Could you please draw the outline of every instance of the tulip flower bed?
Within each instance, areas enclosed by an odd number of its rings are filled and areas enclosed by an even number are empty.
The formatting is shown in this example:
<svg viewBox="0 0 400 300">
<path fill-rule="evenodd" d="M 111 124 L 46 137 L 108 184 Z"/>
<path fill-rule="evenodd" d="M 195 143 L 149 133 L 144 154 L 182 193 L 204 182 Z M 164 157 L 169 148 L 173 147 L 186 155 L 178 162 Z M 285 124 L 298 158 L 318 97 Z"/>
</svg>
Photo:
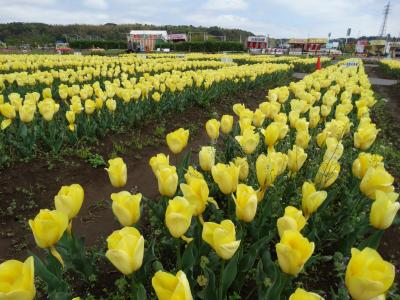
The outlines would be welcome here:
<svg viewBox="0 0 400 300">
<path fill-rule="evenodd" d="M 112 131 L 120 131 L 127 127 L 135 126 L 147 118 L 174 112 L 182 112 L 185 108 L 194 104 L 207 105 L 231 91 L 247 90 L 263 86 L 269 82 L 279 81 L 283 78 L 288 78 L 292 69 L 290 65 L 262 63 L 238 66 L 234 63 L 226 63 L 214 61 L 187 61 L 165 58 L 144 60 L 140 58 L 125 56 L 114 58 L 95 57 L 91 58 L 66 58 L 66 65 L 69 69 L 52 69 L 48 71 L 35 70 L 42 68 L 52 68 L 61 64 L 60 58 L 49 56 L 49 60 L 39 57 L 37 62 L 30 56 L 21 56 L 21 61 L 17 64 L 18 58 L 11 56 L 10 63 L 6 64 L 7 69 L 35 69 L 30 73 L 6 73 L 0 76 L 0 119 L 1 123 L 0 142 L 1 164 L 8 156 L 30 157 L 37 151 L 50 151 L 57 153 L 67 145 L 73 145 L 79 142 L 92 142 Z"/>
<path fill-rule="evenodd" d="M 385 59 L 380 61 L 380 65 L 386 73 L 387 74 L 392 77 L 395 78 L 399 78 L 400 80 L 400 61 L 396 60 L 387 60 Z"/>
<path fill-rule="evenodd" d="M 78 231 L 72 225 L 80 210 L 85 197 L 84 188 L 78 183 L 62 187 L 54 199 L 54 209 L 43 209 L 28 223 L 38 247 L 43 249 L 44 256 L 32 255 L 23 262 L 12 260 L 0 264 L 0 298 L 31 299 L 35 297 L 34 275 L 39 279 L 50 299 L 99 299 L 99 290 L 96 295 L 79 294 L 71 278 L 81 278 L 86 285 L 97 286 L 97 279 L 105 264 L 113 267 L 121 274 L 115 291 L 101 297 L 105 299 L 291 299 L 354 299 L 359 300 L 396 299 L 392 287 L 395 277 L 395 266 L 377 252 L 384 230 L 390 227 L 400 206 L 393 184 L 394 179 L 386 169 L 380 150 L 374 143 L 379 131 L 371 119 L 370 112 L 376 101 L 361 61 L 357 60 L 359 66 L 335 65 L 308 75 L 301 81 L 269 90 L 266 99 L 253 111 L 238 103 L 232 106 L 234 114 L 207 121 L 204 127 L 211 142 L 200 148 L 198 158 L 193 158 L 191 149 L 187 149 L 190 130 L 180 128 L 166 135 L 166 142 L 174 157 L 159 153 L 150 159 L 149 164 L 157 180 L 160 197 L 151 200 L 140 193 L 141 188 L 133 189 L 127 185 L 128 170 L 122 156 L 109 160 L 106 170 L 111 184 L 118 190 L 110 195 L 112 211 L 122 228 L 108 234 L 106 251 L 87 251 Z M 335 264 L 335 273 L 328 287 L 310 290 L 311 269 L 326 270 L 326 264 Z"/>
</svg>

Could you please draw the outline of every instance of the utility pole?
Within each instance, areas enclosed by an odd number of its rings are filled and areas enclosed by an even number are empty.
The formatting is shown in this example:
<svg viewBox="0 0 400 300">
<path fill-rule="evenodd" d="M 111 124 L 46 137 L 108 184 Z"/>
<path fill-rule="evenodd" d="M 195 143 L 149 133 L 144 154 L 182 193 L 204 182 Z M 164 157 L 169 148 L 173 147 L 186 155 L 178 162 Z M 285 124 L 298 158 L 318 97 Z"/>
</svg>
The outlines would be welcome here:
<svg viewBox="0 0 400 300">
<path fill-rule="evenodd" d="M 386 33 L 387 25 L 387 21 L 390 10 L 390 1 L 387 1 L 389 2 L 385 5 L 383 13 L 383 20 L 380 28 L 379 35 L 381 37 L 383 37 Z"/>
</svg>

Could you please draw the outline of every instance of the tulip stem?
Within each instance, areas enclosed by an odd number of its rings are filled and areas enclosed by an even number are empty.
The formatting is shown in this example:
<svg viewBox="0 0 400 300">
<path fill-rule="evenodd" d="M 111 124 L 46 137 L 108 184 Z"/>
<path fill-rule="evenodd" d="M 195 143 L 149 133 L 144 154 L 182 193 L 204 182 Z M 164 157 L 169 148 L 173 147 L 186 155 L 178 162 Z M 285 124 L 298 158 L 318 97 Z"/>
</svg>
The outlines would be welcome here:
<svg viewBox="0 0 400 300">
<path fill-rule="evenodd" d="M 224 295 L 223 294 L 223 275 L 225 267 L 225 260 L 222 260 L 221 264 L 220 273 L 220 280 L 218 294 L 218 298 L 219 300 L 223 300 Z"/>
<path fill-rule="evenodd" d="M 181 270 L 181 243 L 180 239 L 176 239 L 177 241 L 177 264 L 178 270 Z"/>
</svg>

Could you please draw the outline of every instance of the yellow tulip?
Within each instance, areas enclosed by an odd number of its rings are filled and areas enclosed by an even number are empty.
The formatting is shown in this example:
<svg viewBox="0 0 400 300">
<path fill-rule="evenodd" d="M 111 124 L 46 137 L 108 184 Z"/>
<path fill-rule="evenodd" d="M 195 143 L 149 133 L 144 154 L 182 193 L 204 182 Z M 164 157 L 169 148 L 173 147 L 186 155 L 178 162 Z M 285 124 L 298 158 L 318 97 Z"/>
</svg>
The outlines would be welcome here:
<svg viewBox="0 0 400 300">
<path fill-rule="evenodd" d="M 334 137 L 328 137 L 326 140 L 326 150 L 324 154 L 323 160 L 334 160 L 338 161 L 341 157 L 343 154 L 344 147 L 343 144 Z"/>
<path fill-rule="evenodd" d="M 108 249 L 106 253 L 106 256 L 109 260 L 119 271 L 125 275 L 129 275 L 138 270 L 142 266 L 144 250 L 144 238 L 136 228 L 132 227 L 125 227 L 120 230 L 114 231 L 107 239 Z"/>
<path fill-rule="evenodd" d="M 1 123 L 0 128 L 2 129 L 0 130 L 5 130 L 6 128 L 12 124 L 12 119 L 4 119 Z"/>
<path fill-rule="evenodd" d="M 306 223 L 306 219 L 303 215 L 302 211 L 292 206 L 287 206 L 285 209 L 284 216 L 279 218 L 277 221 L 277 226 L 279 235 L 282 239 L 282 237 L 285 231 L 290 230 L 295 230 L 300 232 L 304 227 Z"/>
<path fill-rule="evenodd" d="M 111 99 L 107 99 L 106 101 L 106 105 L 107 109 L 111 112 L 114 112 L 116 110 L 117 104 L 115 100 L 110 98 Z"/>
<path fill-rule="evenodd" d="M 302 188 L 302 209 L 306 217 L 307 218 L 318 209 L 320 205 L 324 202 L 327 196 L 327 192 L 325 191 L 316 191 L 316 189 L 313 183 L 309 182 L 304 182 Z"/>
<path fill-rule="evenodd" d="M 214 147 L 210 146 L 202 146 L 201 150 L 199 152 L 199 162 L 200 166 L 203 171 L 211 171 L 212 168 L 215 164 L 215 156 L 216 150 Z"/>
<path fill-rule="evenodd" d="M 351 248 L 351 258 L 347 266 L 345 278 L 345 283 L 348 290 L 353 299 L 358 300 L 366 300 L 373 299 L 385 293 L 390 288 L 393 283 L 395 275 L 395 267 L 390 263 L 382 259 L 382 258 L 376 250 L 367 247 L 361 251 L 355 248 Z"/>
<path fill-rule="evenodd" d="M 55 210 L 42 209 L 35 217 L 33 220 L 29 220 L 29 225 L 33 233 L 36 244 L 41 248 L 51 248 L 57 243 L 64 233 L 68 226 L 68 215 L 61 211 Z"/>
<path fill-rule="evenodd" d="M 161 97 L 160 93 L 156 92 L 152 94 L 152 98 L 155 102 L 159 102 L 161 98 Z"/>
<path fill-rule="evenodd" d="M 253 130 L 249 128 L 246 128 L 241 136 L 236 136 L 235 138 L 238 142 L 245 154 L 249 155 L 253 153 L 257 147 L 259 142 L 259 134 Z"/>
<path fill-rule="evenodd" d="M 316 175 L 314 182 L 317 187 L 322 188 L 326 188 L 333 184 L 336 180 L 339 174 L 340 170 L 340 165 L 337 161 L 333 160 L 329 160 L 331 161 L 323 161 L 320 166 Z"/>
<path fill-rule="evenodd" d="M 260 187 L 264 189 L 272 185 L 277 177 L 283 173 L 287 167 L 288 159 L 287 155 L 279 152 L 271 152 L 266 156 L 263 154 L 259 155 L 256 161 L 256 171 L 257 179 L 259 183 Z"/>
<path fill-rule="evenodd" d="M 287 124 L 288 118 L 286 114 L 282 112 L 278 114 L 274 117 L 274 121 L 279 123 L 286 124 Z"/>
<path fill-rule="evenodd" d="M 318 125 L 320 121 L 320 108 L 321 107 L 318 106 L 310 108 L 309 113 L 309 127 L 312 128 L 316 128 Z"/>
<path fill-rule="evenodd" d="M 127 167 L 122 158 L 118 157 L 117 158 L 111 159 L 108 161 L 109 165 L 109 168 L 105 168 L 105 169 L 108 173 L 111 184 L 115 187 L 122 187 L 126 184 L 127 178 Z"/>
<path fill-rule="evenodd" d="M 273 150 L 274 148 L 274 146 L 278 140 L 280 136 L 280 126 L 278 123 L 274 122 L 270 123 L 265 130 L 262 130 L 262 132 L 265 138 L 265 143 L 268 147 L 268 150 Z"/>
<path fill-rule="evenodd" d="M 331 106 L 323 105 L 321 107 L 321 116 L 323 116 L 325 118 L 330 114 L 331 110 Z"/>
<path fill-rule="evenodd" d="M 384 164 L 380 164 L 376 167 L 370 167 L 365 174 L 360 184 L 360 188 L 361 192 L 369 198 L 374 200 L 376 195 L 376 191 L 381 191 L 386 193 L 390 193 L 394 191 L 394 187 L 393 184 L 394 180 L 393 176 L 386 171 L 383 165 Z"/>
<path fill-rule="evenodd" d="M 362 179 L 367 171 L 370 167 L 375 167 L 382 162 L 383 158 L 382 156 L 376 154 L 372 154 L 363 152 L 361 152 L 358 157 L 353 163 L 352 167 L 352 171 L 353 175 L 360 179 Z"/>
<path fill-rule="evenodd" d="M 177 154 L 179 154 L 186 146 L 188 142 L 189 134 L 189 130 L 186 130 L 182 128 L 180 128 L 168 134 L 167 133 L 166 139 L 168 146 L 172 153 Z"/>
<path fill-rule="evenodd" d="M 54 115 L 58 109 L 57 106 L 58 104 L 55 103 L 53 99 L 48 98 L 38 103 L 39 112 L 46 121 L 50 121 L 52 120 Z"/>
<path fill-rule="evenodd" d="M 119 222 L 122 226 L 131 226 L 136 223 L 137 223 L 140 217 L 141 212 L 140 211 L 140 205 L 142 198 L 142 194 L 138 193 L 133 195 L 127 191 L 122 191 L 118 193 L 111 193 L 112 206 L 112 210 L 114 214 L 117 218 Z"/>
<path fill-rule="evenodd" d="M 191 166 L 190 165 L 184 176 L 187 183 L 189 183 L 192 178 L 204 179 L 204 177 L 201 173 Z"/>
<path fill-rule="evenodd" d="M 52 98 L 52 92 L 50 88 L 44 88 L 42 92 L 43 98 Z"/>
<path fill-rule="evenodd" d="M 217 184 L 222 193 L 226 194 L 230 194 L 236 191 L 237 186 L 239 178 L 239 167 L 235 166 L 232 162 L 227 164 L 218 163 L 212 167 L 211 171 L 213 179 Z"/>
<path fill-rule="evenodd" d="M 240 117 L 242 111 L 246 109 L 245 105 L 240 103 L 237 103 L 233 105 L 233 110 L 235 114 L 239 117 Z"/>
<path fill-rule="evenodd" d="M 156 177 L 158 181 L 158 186 L 160 194 L 164 196 L 171 197 L 174 195 L 177 189 L 178 181 L 178 177 L 175 166 L 163 165 L 158 169 L 156 173 Z"/>
<path fill-rule="evenodd" d="M 169 164 L 169 157 L 162 153 L 160 153 L 155 156 L 151 157 L 149 161 L 149 165 L 150 165 L 154 174 L 156 174 L 158 169 L 162 167 L 163 166 L 168 166 Z"/>
<path fill-rule="evenodd" d="M 19 110 L 22 105 L 22 100 L 23 100 L 19 94 L 17 93 L 12 93 L 8 95 L 8 97 L 12 106 L 14 107 L 16 111 L 20 111 Z"/>
<path fill-rule="evenodd" d="M 309 142 L 311 138 L 309 134 L 308 130 L 301 130 L 296 132 L 296 138 L 295 142 L 296 146 L 301 147 L 301 148 L 306 149 L 308 146 Z"/>
<path fill-rule="evenodd" d="M 400 194 L 394 193 L 389 193 L 387 194 L 377 189 L 375 200 L 371 207 L 370 218 L 370 222 L 372 226 L 378 229 L 383 230 L 389 228 L 393 221 L 400 207 L 400 203 L 396 201 L 399 195 Z"/>
<path fill-rule="evenodd" d="M 236 205 L 236 215 L 239 220 L 246 222 L 250 222 L 254 219 L 257 209 L 257 202 L 258 204 L 257 196 L 257 192 L 250 186 L 243 184 L 238 184 L 236 194 L 236 196 L 232 196 Z"/>
<path fill-rule="evenodd" d="M 165 215 L 165 222 L 168 229 L 170 233 L 173 237 L 178 238 L 182 237 L 190 227 L 191 221 L 193 214 L 193 208 L 187 199 L 183 197 L 177 196 L 173 199 L 168 201 L 168 204 Z"/>
<path fill-rule="evenodd" d="M 205 126 L 208 135 L 211 140 L 215 141 L 218 139 L 219 135 L 220 122 L 215 119 L 211 119 L 207 121 Z"/>
<path fill-rule="evenodd" d="M 295 292 L 289 297 L 289 300 L 324 300 L 324 298 L 315 293 L 311 292 L 308 292 L 303 289 L 299 288 L 297 288 Z"/>
<path fill-rule="evenodd" d="M 297 172 L 300 170 L 304 163 L 307 158 L 307 153 L 305 153 L 304 149 L 295 145 L 294 145 L 292 149 L 288 151 L 288 169 L 292 172 Z"/>
<path fill-rule="evenodd" d="M 261 127 L 263 124 L 265 119 L 265 115 L 264 114 L 260 109 L 256 109 L 253 115 L 253 119 L 252 121 L 255 127 Z"/>
<path fill-rule="evenodd" d="M 184 196 L 189 202 L 193 209 L 193 215 L 197 216 L 202 214 L 205 210 L 209 196 L 209 189 L 206 181 L 203 179 L 195 177 L 190 177 L 187 184 L 184 183 L 180 184 L 180 188 Z"/>
<path fill-rule="evenodd" d="M 289 114 L 289 120 L 290 126 L 291 128 L 295 128 L 296 126 L 297 121 L 299 120 L 300 116 L 299 112 L 295 111 L 290 111 Z"/>
<path fill-rule="evenodd" d="M 90 99 L 87 99 L 85 102 L 85 110 L 86 114 L 90 115 L 93 114 L 93 113 L 96 109 L 96 102 Z"/>
<path fill-rule="evenodd" d="M 309 127 L 309 123 L 307 122 L 305 118 L 300 118 L 296 121 L 295 126 L 296 131 L 306 131 L 308 132 Z"/>
<path fill-rule="evenodd" d="M 221 118 L 221 123 L 220 121 L 221 127 L 221 129 L 222 133 L 227 134 L 228 134 L 232 131 L 233 121 L 233 116 L 229 115 L 223 115 Z"/>
<path fill-rule="evenodd" d="M 4 104 L 0 104 L 0 112 L 5 118 L 13 120 L 16 116 L 16 111 L 14 106 L 13 106 L 9 103 L 2 103 Z"/>
<path fill-rule="evenodd" d="M 225 260 L 229 260 L 233 256 L 237 250 L 240 244 L 240 240 L 236 240 L 236 233 L 234 223 L 230 220 L 223 220 L 220 224 L 212 222 L 205 222 L 203 226 L 202 235 L 202 239 L 212 247 L 216 252 L 218 256 Z"/>
<path fill-rule="evenodd" d="M 60 190 L 54 199 L 56 210 L 63 212 L 67 215 L 69 219 L 74 218 L 79 212 L 81 208 L 84 198 L 84 191 L 81 185 L 77 184 L 73 184 L 69 186 L 62 186 Z"/>
<path fill-rule="evenodd" d="M 23 262 L 16 260 L 7 260 L 0 264 L 0 299 L 5 300 L 33 300 L 35 297 L 36 291 L 34 283 L 34 258 L 31 256 Z"/>
<path fill-rule="evenodd" d="M 75 113 L 72 111 L 67 111 L 65 115 L 67 120 L 69 124 L 74 124 L 75 120 Z"/>
<path fill-rule="evenodd" d="M 359 126 L 357 130 L 354 134 L 354 146 L 359 149 L 363 150 L 367 150 L 374 142 L 376 138 L 379 131 L 380 130 L 376 129 L 376 125 L 371 123 L 363 126 Z"/>
<path fill-rule="evenodd" d="M 97 109 L 100 110 L 102 109 L 104 102 L 105 101 L 101 98 L 96 98 L 95 102 L 96 106 Z"/>
<path fill-rule="evenodd" d="M 236 166 L 240 168 L 239 175 L 239 179 L 243 181 L 247 179 L 249 172 L 249 166 L 246 158 L 236 157 L 233 162 Z"/>
<path fill-rule="evenodd" d="M 243 134 L 246 129 L 250 129 L 253 130 L 256 128 L 250 124 L 252 124 L 252 119 L 250 118 L 242 118 L 240 119 L 239 120 L 239 126 L 241 130 L 240 133 Z"/>
<path fill-rule="evenodd" d="M 29 123 L 33 120 L 36 109 L 36 107 L 37 106 L 33 105 L 23 104 L 19 110 L 19 112 L 20 120 L 25 123 Z"/>
<path fill-rule="evenodd" d="M 182 271 L 177 272 L 176 276 L 166 272 L 161 271 L 157 271 L 152 279 L 152 285 L 154 289 L 159 300 L 192 300 L 193 298 L 191 292 L 189 283 L 185 273 Z"/>
<path fill-rule="evenodd" d="M 293 276 L 297 276 L 300 271 L 302 270 L 304 265 L 314 252 L 315 245 L 313 242 L 309 242 L 307 238 L 303 237 L 301 233 L 295 230 L 286 230 L 283 235 L 279 243 L 276 244 L 276 250 L 279 264 L 282 271 Z"/>
</svg>

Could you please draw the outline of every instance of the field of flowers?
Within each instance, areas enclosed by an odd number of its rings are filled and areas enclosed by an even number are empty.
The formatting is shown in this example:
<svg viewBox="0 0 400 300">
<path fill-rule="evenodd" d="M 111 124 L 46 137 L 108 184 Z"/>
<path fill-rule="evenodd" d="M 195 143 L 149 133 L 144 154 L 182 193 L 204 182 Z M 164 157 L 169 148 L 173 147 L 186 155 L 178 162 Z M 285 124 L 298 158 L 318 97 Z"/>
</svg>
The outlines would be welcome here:
<svg viewBox="0 0 400 300">
<path fill-rule="evenodd" d="M 61 187 L 54 199 L 54 206 L 42 209 L 28 222 L 39 251 L 33 250 L 25 261 L 8 260 L 0 264 L 0 299 L 33 299 L 37 293 L 52 299 L 100 299 L 92 295 L 80 294 L 74 278 L 80 278 L 83 283 L 96 289 L 98 276 L 105 264 L 118 271 L 117 289 L 101 299 L 205 299 L 210 300 L 237 299 L 345 299 L 368 300 L 396 299 L 394 286 L 396 267 L 377 251 L 385 229 L 391 226 L 400 207 L 392 176 L 388 171 L 380 149 L 375 143 L 379 130 L 370 115 L 376 101 L 361 60 L 354 60 L 358 65 L 349 67 L 343 62 L 312 73 L 302 80 L 267 90 L 257 109 L 251 110 L 242 103 L 233 104 L 232 113 L 208 120 L 204 126 L 210 142 L 200 147 L 196 157 L 188 143 L 191 132 L 186 128 L 178 128 L 164 136 L 170 153 L 158 153 L 149 160 L 149 165 L 157 181 L 159 196 L 151 199 L 127 183 L 130 172 L 123 156 L 110 159 L 105 169 L 116 192 L 103 197 L 111 200 L 111 209 L 121 228 L 104 237 L 105 251 L 90 251 L 73 225 L 85 200 L 85 189 L 79 182 Z M 183 60 L 164 55 L 105 57 L 74 57 L 44 56 L 40 58 L 29 56 L 4 57 L 0 77 L 2 127 L 0 142 L 6 153 L 17 152 L 23 157 L 36 146 L 57 152 L 66 145 L 73 145 L 83 139 L 95 139 L 119 128 L 133 126 L 152 114 L 179 113 L 193 102 L 211 103 L 235 89 L 248 89 L 287 77 L 299 65 L 311 65 L 309 59 L 240 57 L 232 56 L 232 62 L 221 62 L 217 55 L 190 54 Z M 311 283 L 320 280 L 333 265 L 335 281 L 324 287 Z"/>
<path fill-rule="evenodd" d="M 391 76 L 396 78 L 400 78 L 400 61 L 398 60 L 388 60 L 384 59 L 386 60 L 381 60 L 380 65 L 381 63 L 381 66 L 387 74 Z"/>
</svg>

